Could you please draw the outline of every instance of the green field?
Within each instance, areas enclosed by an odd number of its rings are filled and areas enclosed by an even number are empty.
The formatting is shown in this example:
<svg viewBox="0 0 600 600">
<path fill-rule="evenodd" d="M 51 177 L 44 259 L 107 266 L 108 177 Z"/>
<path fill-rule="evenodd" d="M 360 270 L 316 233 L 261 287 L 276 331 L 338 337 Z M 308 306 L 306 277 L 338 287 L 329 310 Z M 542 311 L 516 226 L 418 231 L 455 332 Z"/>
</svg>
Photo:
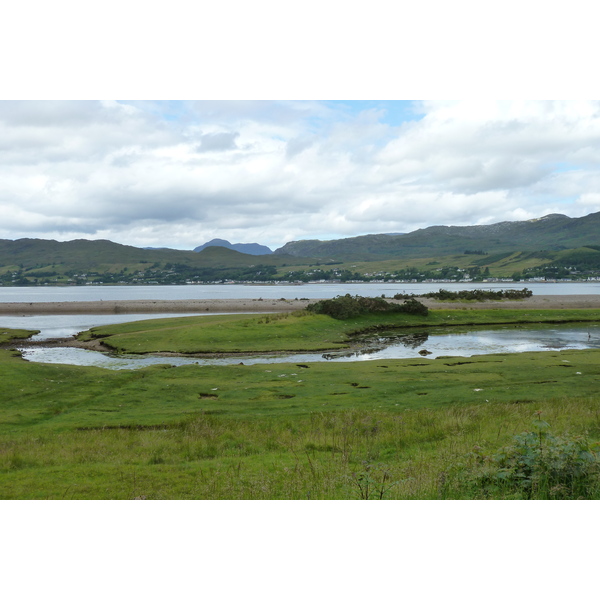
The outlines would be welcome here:
<svg viewBox="0 0 600 600">
<path fill-rule="evenodd" d="M 50 499 L 309 499 L 566 498 L 600 498 L 595 443 L 600 441 L 600 410 L 597 393 L 600 376 L 600 351 L 571 351 L 442 358 L 334 363 L 170 367 L 160 366 L 132 371 L 113 371 L 92 367 L 27 363 L 16 352 L 0 349 L 0 497 Z M 256 348 L 279 340 L 281 349 L 295 349 L 295 344 L 348 342 L 351 332 L 386 325 L 424 326 L 415 316 L 363 317 L 346 322 L 302 313 L 286 317 L 237 315 L 230 317 L 181 318 L 98 328 L 93 332 L 120 348 L 150 351 L 156 343 L 161 349 L 231 351 L 253 339 Z M 493 311 L 431 311 L 427 324 L 504 322 L 508 319 L 600 320 L 600 311 Z M 542 460 L 544 478 L 518 469 L 504 465 L 517 450 L 525 461 Z M 515 450 L 502 450 L 524 431 L 534 432 Z M 28 335 L 4 330 L 3 339 Z"/>
<path fill-rule="evenodd" d="M 304 311 L 257 317 L 245 315 L 221 315 L 164 319 L 96 327 L 78 337 L 82 340 L 100 339 L 104 344 L 115 351 L 127 353 L 169 352 L 184 353 L 220 353 L 325 350 L 348 347 L 354 335 L 379 329 L 402 328 L 541 323 L 600 322 L 600 310 L 588 309 L 566 310 L 526 310 L 513 308 L 480 310 L 454 309 L 450 310 L 437 309 L 426 316 L 412 315 L 401 313 L 364 315 L 346 320 L 337 320 L 324 315 L 318 315 Z"/>
</svg>

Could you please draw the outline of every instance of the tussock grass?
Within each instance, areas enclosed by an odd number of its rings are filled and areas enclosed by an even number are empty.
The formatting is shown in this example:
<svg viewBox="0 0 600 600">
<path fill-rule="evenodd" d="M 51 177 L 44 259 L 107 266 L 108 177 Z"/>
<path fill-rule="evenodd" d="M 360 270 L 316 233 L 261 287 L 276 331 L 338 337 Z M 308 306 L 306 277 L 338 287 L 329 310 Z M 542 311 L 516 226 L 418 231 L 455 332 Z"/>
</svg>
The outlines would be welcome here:
<svg viewBox="0 0 600 600">
<path fill-rule="evenodd" d="M 536 410 L 541 410 L 557 432 L 598 436 L 598 410 L 596 400 L 563 400 L 559 403 L 542 402 L 527 406 L 512 403 L 414 410 L 396 416 L 384 411 L 345 410 L 332 413 L 315 413 L 291 420 L 268 418 L 258 421 L 229 420 L 210 415 L 196 416 L 176 425 L 157 429 L 105 429 L 63 432 L 55 435 L 38 435 L 3 441 L 0 447 L 0 476 L 3 498 L 134 498 L 141 495 L 149 499 L 185 498 L 230 499 L 429 499 L 478 497 L 472 488 L 463 486 L 478 465 L 474 457 L 492 453 L 510 442 L 513 435 L 528 428 Z M 589 497 L 600 497 L 595 487 Z"/>
<path fill-rule="evenodd" d="M 212 367 L 152 367 L 136 371 L 108 371 L 97 368 L 27 363 L 12 351 L 0 350 L 0 381 L 11 382 L 0 391 L 0 498 L 196 499 L 429 499 L 489 497 L 518 497 L 513 490 L 477 486 L 482 467 L 488 468 L 495 454 L 521 432 L 530 430 L 539 410 L 554 435 L 584 436 L 592 441 L 600 441 L 600 408 L 597 392 L 600 375 L 599 351 L 566 351 L 455 358 L 374 361 L 348 364 L 321 363 Z M 585 492 L 585 497 L 600 498 L 593 479 Z"/>
</svg>

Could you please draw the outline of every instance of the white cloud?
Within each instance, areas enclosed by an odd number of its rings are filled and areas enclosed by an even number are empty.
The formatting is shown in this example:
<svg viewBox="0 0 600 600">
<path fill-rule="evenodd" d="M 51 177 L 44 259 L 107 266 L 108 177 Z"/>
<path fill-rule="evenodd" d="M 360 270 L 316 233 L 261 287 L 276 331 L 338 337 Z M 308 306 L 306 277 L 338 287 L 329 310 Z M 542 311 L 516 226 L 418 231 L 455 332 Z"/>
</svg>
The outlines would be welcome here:
<svg viewBox="0 0 600 600">
<path fill-rule="evenodd" d="M 597 191 L 600 187 L 600 106 L 598 102 L 424 102 L 414 106 L 417 119 L 394 124 L 382 109 L 353 110 L 352 103 L 288 102 L 210 102 L 175 103 L 137 102 L 0 102 L 0 237 L 106 238 L 134 245 L 192 248 L 216 236 L 235 242 L 259 242 L 275 248 L 292 239 L 313 238 L 329 239 L 369 233 L 410 230 L 437 224 L 478 224 L 539 217 L 554 211 L 577 217 L 600 209 Z"/>
</svg>

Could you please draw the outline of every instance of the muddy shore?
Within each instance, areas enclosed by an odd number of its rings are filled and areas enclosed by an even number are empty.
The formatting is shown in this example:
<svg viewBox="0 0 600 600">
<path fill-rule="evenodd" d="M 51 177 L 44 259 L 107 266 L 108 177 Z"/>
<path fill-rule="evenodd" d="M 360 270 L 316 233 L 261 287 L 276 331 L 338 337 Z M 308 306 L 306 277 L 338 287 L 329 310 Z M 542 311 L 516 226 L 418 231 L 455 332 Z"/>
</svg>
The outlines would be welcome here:
<svg viewBox="0 0 600 600">
<path fill-rule="evenodd" d="M 201 300 L 143 300 L 48 302 L 19 303 L 15 302 L 0 303 L 0 314 L 9 315 L 49 315 L 72 314 L 141 314 L 164 313 L 249 313 L 280 312 L 304 309 L 309 302 L 305 301 L 273 299 L 260 300 L 256 299 L 237 299 L 219 300 L 203 299 Z"/>
<path fill-rule="evenodd" d="M 248 299 L 199 299 L 197 300 L 134 300 L 78 302 L 28 302 L 24 303 L 14 302 L 0 303 L 0 314 L 9 315 L 49 315 L 72 314 L 141 314 L 164 313 L 250 313 L 285 312 L 303 309 L 310 303 L 318 300 Z M 447 310 L 458 309 L 505 308 L 518 309 L 600 309 L 600 295 L 543 295 L 516 301 L 507 300 L 501 301 L 469 302 L 441 302 L 427 298 L 420 300 L 430 308 Z"/>
</svg>

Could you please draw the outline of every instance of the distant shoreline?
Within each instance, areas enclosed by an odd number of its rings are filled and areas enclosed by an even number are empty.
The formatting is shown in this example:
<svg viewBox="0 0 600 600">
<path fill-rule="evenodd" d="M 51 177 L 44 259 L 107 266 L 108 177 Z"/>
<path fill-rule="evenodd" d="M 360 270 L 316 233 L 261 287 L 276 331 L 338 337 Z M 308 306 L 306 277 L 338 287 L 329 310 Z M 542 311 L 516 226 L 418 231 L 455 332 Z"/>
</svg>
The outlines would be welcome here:
<svg viewBox="0 0 600 600">
<path fill-rule="evenodd" d="M 9 315 L 114 314 L 191 313 L 204 314 L 209 313 L 253 313 L 288 312 L 304 309 L 309 304 L 318 300 L 250 299 L 199 299 L 185 300 L 134 300 L 43 302 L 12 302 L 0 303 L 0 314 Z M 515 301 L 459 302 L 441 302 L 427 298 L 420 300 L 431 309 L 476 309 L 499 308 L 522 309 L 600 309 L 600 293 L 587 295 L 543 295 Z"/>
</svg>

